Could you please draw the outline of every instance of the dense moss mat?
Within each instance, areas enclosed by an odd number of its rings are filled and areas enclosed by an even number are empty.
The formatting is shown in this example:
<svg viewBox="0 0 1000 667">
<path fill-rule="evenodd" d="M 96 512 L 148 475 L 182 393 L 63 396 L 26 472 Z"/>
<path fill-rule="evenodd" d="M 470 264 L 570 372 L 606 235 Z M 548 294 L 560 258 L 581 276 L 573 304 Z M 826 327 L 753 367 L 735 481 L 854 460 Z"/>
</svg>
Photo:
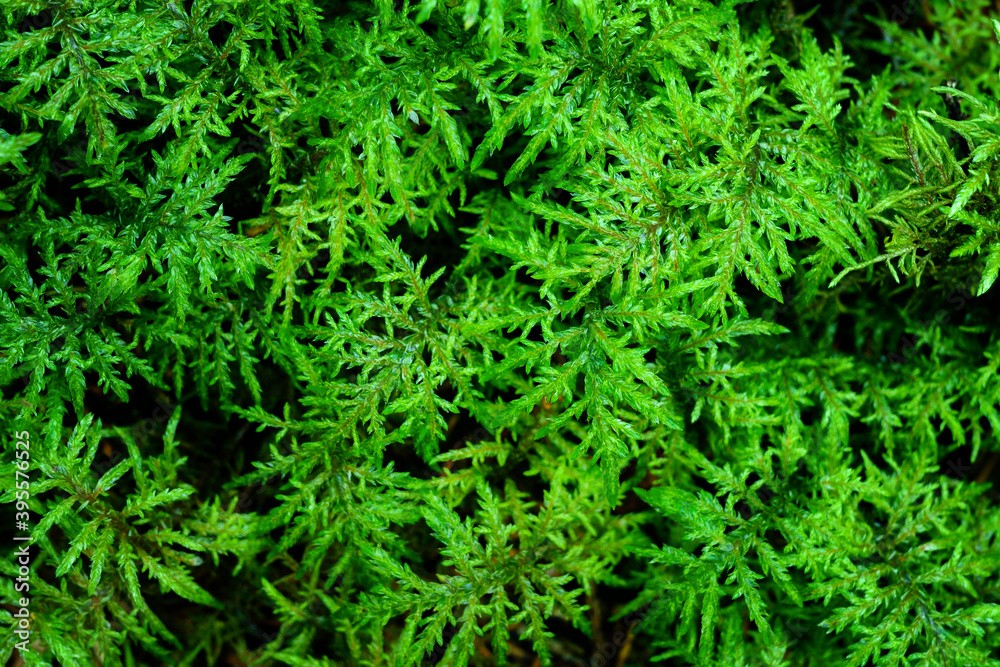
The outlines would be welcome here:
<svg viewBox="0 0 1000 667">
<path fill-rule="evenodd" d="M 1000 508 L 998 496 L 1000 253 L 1000 54 L 998 8 L 986 0 L 868 3 L 540 0 L 321 1 L 7 0 L 0 5 L 0 359 L 3 522 L 21 539 L 3 543 L 0 657 L 9 665 L 191 666 L 640 665 L 1000 665 Z"/>
</svg>

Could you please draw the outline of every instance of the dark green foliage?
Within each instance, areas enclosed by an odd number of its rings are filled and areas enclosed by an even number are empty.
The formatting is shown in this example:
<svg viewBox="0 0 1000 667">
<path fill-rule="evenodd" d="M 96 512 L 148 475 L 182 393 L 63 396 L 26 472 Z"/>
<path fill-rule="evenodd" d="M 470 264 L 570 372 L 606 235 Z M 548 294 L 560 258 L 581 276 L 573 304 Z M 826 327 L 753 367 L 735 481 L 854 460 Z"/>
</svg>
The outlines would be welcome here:
<svg viewBox="0 0 1000 667">
<path fill-rule="evenodd" d="M 789 2 L 528 0 L 321 1 L 10 0 L 3 2 L 0 99 L 0 361 L 3 503 L 15 502 L 14 432 L 31 433 L 31 639 L 25 665 L 647 665 L 1000 665 L 1000 513 L 991 483 L 1000 473 L 1000 339 L 996 331 L 1000 261 L 1000 24 L 987 0 L 931 0 L 886 8 L 855 1 L 812 9 Z M 15 626 L 15 542 L 0 563 L 4 625 Z M 13 631 L 0 637 L 0 659 L 17 661 Z"/>
</svg>

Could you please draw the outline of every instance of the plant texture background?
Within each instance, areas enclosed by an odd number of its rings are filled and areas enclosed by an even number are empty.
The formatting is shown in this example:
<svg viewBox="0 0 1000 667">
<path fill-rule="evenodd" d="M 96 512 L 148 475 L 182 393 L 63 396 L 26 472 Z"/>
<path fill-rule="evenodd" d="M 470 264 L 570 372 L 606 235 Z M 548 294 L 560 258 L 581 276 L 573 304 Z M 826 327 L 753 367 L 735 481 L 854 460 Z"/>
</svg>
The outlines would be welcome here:
<svg viewBox="0 0 1000 667">
<path fill-rule="evenodd" d="M 30 432 L 30 592 L 16 591 L 18 542 L 3 543 L 0 657 L 7 665 L 379 667 L 493 665 L 1000 665 L 1000 464 L 1000 297 L 1000 24 L 989 0 L 927 0 L 896 5 L 719 0 L 286 0 L 282 1 L 6 0 L 0 4 L 0 358 L 3 521 L 15 525 L 15 433 Z M 15 614 L 20 597 L 30 597 L 31 639 L 21 645 Z"/>
</svg>

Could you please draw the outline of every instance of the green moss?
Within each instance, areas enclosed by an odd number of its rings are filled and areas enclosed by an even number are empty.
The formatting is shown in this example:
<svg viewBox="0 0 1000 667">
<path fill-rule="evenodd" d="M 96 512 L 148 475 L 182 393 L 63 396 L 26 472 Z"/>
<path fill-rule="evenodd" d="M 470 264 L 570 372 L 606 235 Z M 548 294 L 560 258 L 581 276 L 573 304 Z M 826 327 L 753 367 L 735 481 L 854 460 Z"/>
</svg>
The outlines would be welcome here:
<svg viewBox="0 0 1000 667">
<path fill-rule="evenodd" d="M 0 658 L 35 665 L 648 665 L 977 665 L 1000 664 L 1000 514 L 997 510 L 1000 340 L 997 335 L 1000 29 L 992 2 L 932 0 L 887 8 L 854 1 L 811 9 L 788 2 L 449 0 L 413 2 L 9 2 L 0 19 L 0 225 L 0 361 L 3 503 L 30 509 L 30 591 L 17 588 L 19 541 L 3 546 Z M 30 433 L 29 499 L 17 496 L 15 440 Z M 16 633 L 21 596 L 30 598 L 31 634 L 26 643 Z"/>
</svg>

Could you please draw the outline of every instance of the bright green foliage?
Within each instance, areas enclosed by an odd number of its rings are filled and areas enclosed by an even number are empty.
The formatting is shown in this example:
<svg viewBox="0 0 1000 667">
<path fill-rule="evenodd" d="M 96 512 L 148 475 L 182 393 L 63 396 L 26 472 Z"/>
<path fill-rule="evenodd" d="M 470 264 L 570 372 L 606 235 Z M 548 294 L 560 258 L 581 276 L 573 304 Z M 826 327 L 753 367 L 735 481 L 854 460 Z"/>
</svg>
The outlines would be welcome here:
<svg viewBox="0 0 1000 667">
<path fill-rule="evenodd" d="M 767 0 L 416 0 L 252 2 L 248 0 L 6 0 L 0 8 L 0 363 L 3 503 L 15 503 L 14 432 L 30 432 L 31 592 L 16 592 L 15 542 L 4 546 L 1 620 L 13 629 L 18 598 L 29 596 L 33 630 L 25 665 L 289 665 L 293 666 L 526 665 L 1000 665 L 1000 506 L 990 481 L 1000 477 L 1000 337 L 996 332 L 1000 259 L 1000 23 L 989 0 L 931 0 L 888 9 L 854 0 L 814 8 Z M 19 638 L 4 631 L 0 659 L 11 660 Z"/>
</svg>

